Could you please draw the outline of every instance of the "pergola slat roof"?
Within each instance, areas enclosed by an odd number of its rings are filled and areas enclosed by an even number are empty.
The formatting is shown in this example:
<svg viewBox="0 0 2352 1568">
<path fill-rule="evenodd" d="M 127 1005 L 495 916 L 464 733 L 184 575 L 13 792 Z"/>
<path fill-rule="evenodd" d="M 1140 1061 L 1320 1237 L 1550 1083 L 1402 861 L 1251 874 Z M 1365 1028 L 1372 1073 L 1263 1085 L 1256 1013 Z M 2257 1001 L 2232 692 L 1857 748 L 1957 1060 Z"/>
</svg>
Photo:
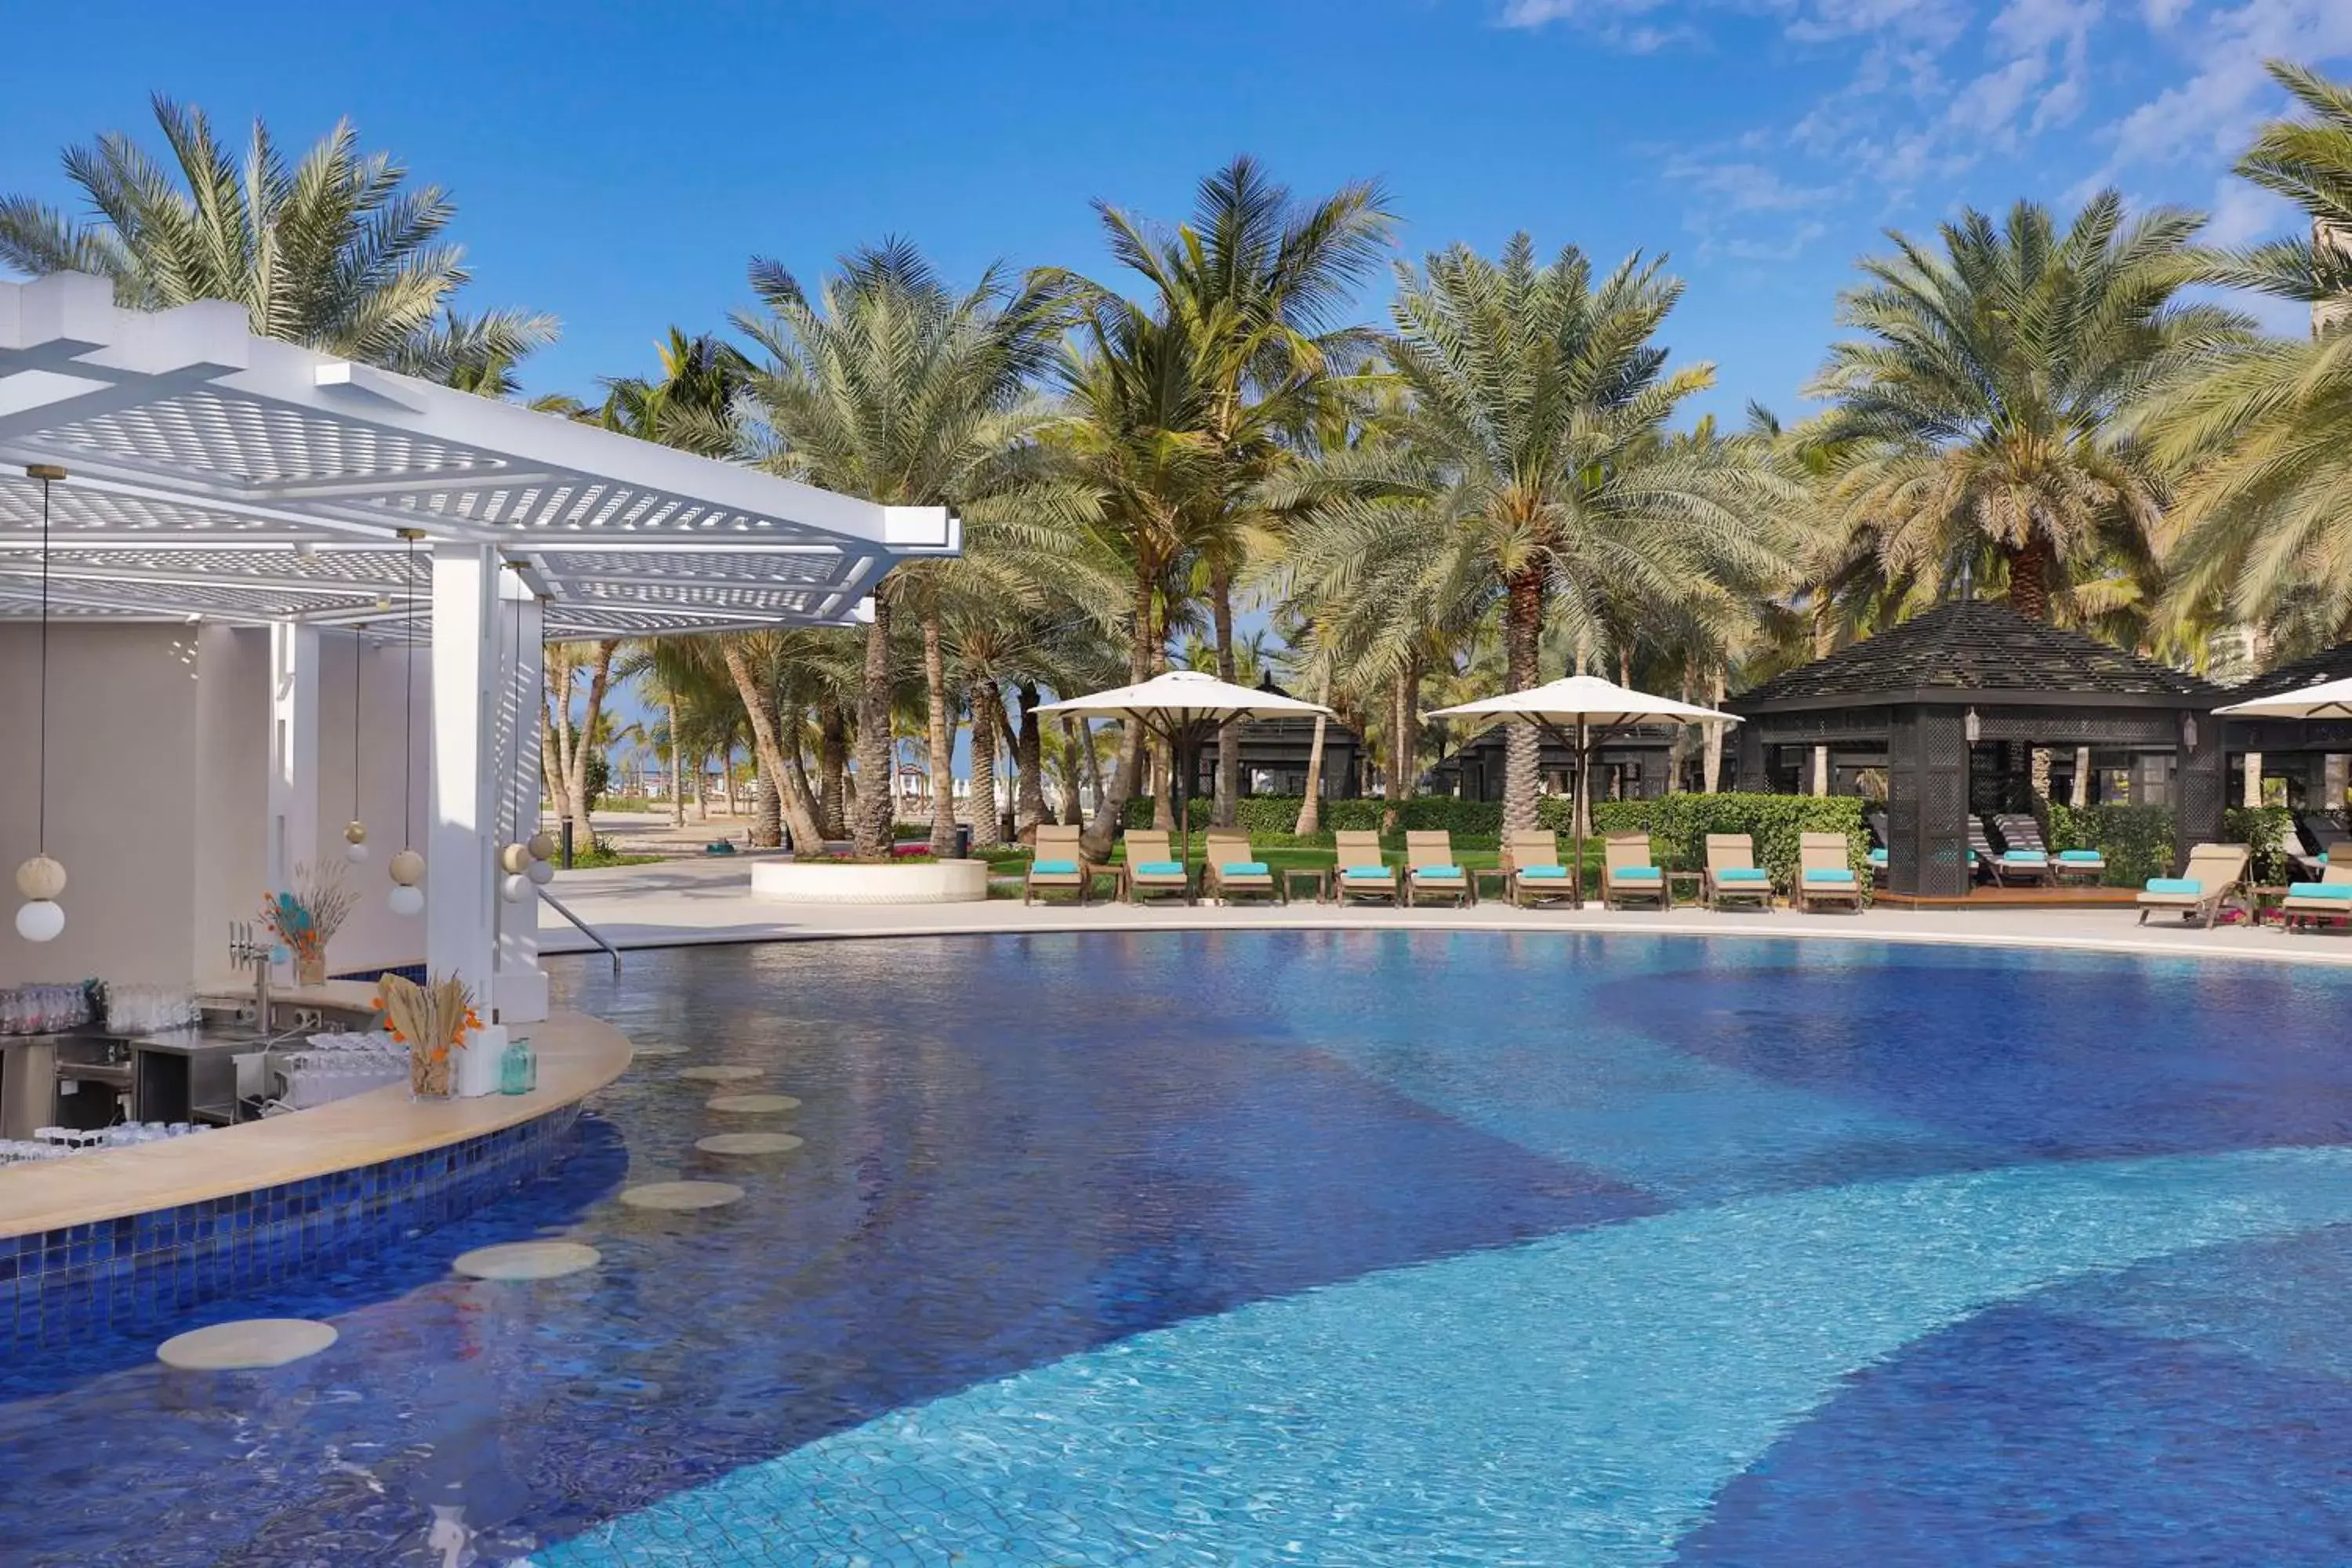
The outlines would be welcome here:
<svg viewBox="0 0 2352 1568">
<path fill-rule="evenodd" d="M 1998 602 L 1951 601 L 1780 676 L 1732 700 L 1728 705 L 1743 712 L 1832 706 L 2005 699 L 2034 702 L 2097 702 L 2118 707 L 2207 707 L 2223 699 L 2221 689 L 2201 678 L 2142 658 L 2083 633 L 2033 622 Z"/>
<path fill-rule="evenodd" d="M 2231 700 L 2240 701 L 2277 695 L 2329 681 L 2352 677 L 2352 642 L 2339 644 L 2310 657 L 2253 677 L 2231 689 Z"/>
<path fill-rule="evenodd" d="M 250 334 L 242 307 L 209 300 L 155 314 L 117 308 L 104 279 L 64 273 L 23 284 L 0 282 L 0 617 L 25 616 L 38 604 L 40 488 L 21 472 L 27 463 L 59 464 L 71 475 L 51 495 L 51 605 L 76 618 L 286 620 L 348 626 L 384 621 L 406 610 L 410 588 L 403 529 L 433 542 L 495 545 L 543 596 L 546 636 L 558 638 L 845 622 L 897 557 L 955 552 L 960 525 L 944 509 L 886 507 Z M 420 562 L 415 585 L 421 625 L 431 579 Z"/>
</svg>

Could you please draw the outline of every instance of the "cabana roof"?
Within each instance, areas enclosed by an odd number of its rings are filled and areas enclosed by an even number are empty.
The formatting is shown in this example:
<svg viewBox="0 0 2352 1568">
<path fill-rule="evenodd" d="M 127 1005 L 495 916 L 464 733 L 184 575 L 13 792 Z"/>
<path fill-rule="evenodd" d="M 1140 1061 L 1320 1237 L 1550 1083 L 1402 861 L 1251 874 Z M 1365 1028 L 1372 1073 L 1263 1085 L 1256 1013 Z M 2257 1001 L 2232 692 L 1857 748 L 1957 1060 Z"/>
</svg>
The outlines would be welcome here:
<svg viewBox="0 0 2352 1568">
<path fill-rule="evenodd" d="M 550 639 L 845 622 L 896 558 L 955 552 L 960 525 L 944 509 L 887 507 L 251 334 L 243 307 L 212 300 L 152 313 L 116 307 L 107 280 L 62 273 L 23 284 L 0 282 L 0 618 L 37 613 L 41 491 L 26 465 L 58 465 L 70 475 L 51 494 L 50 606 L 59 619 L 279 621 L 346 627 L 386 620 L 407 604 L 407 542 L 493 544 L 541 598 Z M 429 569 L 419 560 L 419 616 L 429 606 Z"/>
<path fill-rule="evenodd" d="M 2273 696 L 2333 680 L 2352 678 L 2352 641 L 2337 645 L 2305 658 L 2255 676 L 2231 689 L 2230 700 L 2242 701 Z"/>
<path fill-rule="evenodd" d="M 2223 700 L 2221 689 L 2200 677 L 2141 658 L 2080 632 L 2032 622 L 2002 604 L 1973 600 L 1948 602 L 1790 671 L 1731 700 L 1726 706 L 1750 714 L 1834 707 L 1991 701 L 2028 705 L 2205 709 Z"/>
</svg>

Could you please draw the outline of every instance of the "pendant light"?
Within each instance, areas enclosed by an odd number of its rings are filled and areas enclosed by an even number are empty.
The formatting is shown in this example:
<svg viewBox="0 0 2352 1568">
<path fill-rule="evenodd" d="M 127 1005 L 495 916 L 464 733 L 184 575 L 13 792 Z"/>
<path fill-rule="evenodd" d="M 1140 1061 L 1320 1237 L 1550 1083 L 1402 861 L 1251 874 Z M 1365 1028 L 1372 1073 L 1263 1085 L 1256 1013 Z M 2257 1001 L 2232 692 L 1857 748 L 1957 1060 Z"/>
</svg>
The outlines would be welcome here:
<svg viewBox="0 0 2352 1568">
<path fill-rule="evenodd" d="M 415 583 L 415 549 L 421 531 L 404 528 L 400 535 L 407 543 L 406 569 L 407 600 L 404 607 L 405 673 L 403 795 L 404 805 L 402 826 L 404 847 L 390 858 L 388 869 L 393 885 L 388 902 L 394 913 L 405 917 L 419 914 L 425 907 L 425 896 L 420 886 L 425 872 L 425 858 L 413 848 L 413 761 L 415 689 L 414 678 Z"/>
<path fill-rule="evenodd" d="M 354 865 L 363 864 L 368 858 L 367 830 L 361 817 L 360 806 L 362 787 L 361 750 L 362 691 L 362 681 L 365 647 L 365 628 L 363 624 L 354 628 L 354 672 L 352 721 L 353 728 L 352 764 L 352 816 L 344 831 L 346 860 Z"/>
<path fill-rule="evenodd" d="M 66 469 L 54 464 L 27 465 L 26 475 L 40 481 L 42 489 L 40 621 L 39 626 L 37 854 L 20 866 L 16 874 L 16 886 L 26 901 L 17 910 L 15 923 L 19 935 L 30 942 L 47 942 L 62 933 L 65 913 L 57 900 L 67 883 L 65 868 L 46 851 L 46 728 L 49 632 L 48 574 L 51 485 L 68 477 Z"/>
</svg>

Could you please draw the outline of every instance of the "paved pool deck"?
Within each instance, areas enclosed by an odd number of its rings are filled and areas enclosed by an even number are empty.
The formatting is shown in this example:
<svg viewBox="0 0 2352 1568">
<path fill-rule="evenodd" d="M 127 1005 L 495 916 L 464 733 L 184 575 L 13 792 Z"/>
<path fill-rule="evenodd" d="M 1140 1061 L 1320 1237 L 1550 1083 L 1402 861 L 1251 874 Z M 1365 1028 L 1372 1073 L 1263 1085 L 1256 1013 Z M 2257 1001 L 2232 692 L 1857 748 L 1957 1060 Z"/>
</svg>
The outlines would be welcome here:
<svg viewBox="0 0 2352 1568">
<path fill-rule="evenodd" d="M 745 860 L 712 858 L 561 873 L 551 891 L 618 948 L 627 950 L 710 943 L 1038 931 L 1271 929 L 1358 930 L 1474 930 L 1522 932 L 1586 931 L 2004 945 L 2205 958 L 2235 958 L 2352 965 L 2352 933 L 2336 930 L 2298 933 L 2241 923 L 2200 930 L 2160 915 L 2139 926 L 2136 910 L 2122 908 L 1920 910 L 1874 909 L 1862 914 L 1717 912 L 1686 907 L 1669 912 L 1512 909 L 1496 900 L 1472 908 L 1403 910 L 1303 902 L 1282 906 L 1071 904 L 1024 906 L 1016 899 L 960 904 L 856 906 L 784 903 L 752 896 Z M 541 942 L 546 953 L 593 952 L 593 944 L 551 911 L 541 911 Z"/>
</svg>

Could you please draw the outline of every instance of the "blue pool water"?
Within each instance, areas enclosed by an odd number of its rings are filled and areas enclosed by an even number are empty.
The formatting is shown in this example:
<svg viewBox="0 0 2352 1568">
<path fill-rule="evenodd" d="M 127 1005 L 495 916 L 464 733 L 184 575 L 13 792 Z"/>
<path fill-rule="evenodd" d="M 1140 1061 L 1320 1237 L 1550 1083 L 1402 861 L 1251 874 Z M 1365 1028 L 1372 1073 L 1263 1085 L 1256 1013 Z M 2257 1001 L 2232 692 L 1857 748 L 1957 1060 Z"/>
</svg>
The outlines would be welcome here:
<svg viewBox="0 0 2352 1568">
<path fill-rule="evenodd" d="M 966 939 L 677 951 L 561 973 L 562 999 L 684 1055 L 644 1060 L 596 1102 L 576 1155 L 513 1200 L 336 1275 L 204 1314 L 327 1316 L 342 1336 L 326 1354 L 269 1373 L 165 1374 L 140 1340 L 0 1367 L 0 1560 L 13 1565 L 342 1564 L 2344 1564 L 2352 1550 L 2352 1060 L 2341 1025 L 2352 979 L 2315 971 L 1846 944 L 1473 933 L 1244 933 Z M 467 1247 L 542 1236 L 588 1239 L 605 1255 L 594 1272 L 529 1285 L 458 1281 L 446 1265 Z M 622 1186 L 683 1177 L 737 1182 L 742 1204 L 667 1215 L 617 1203 Z M 798 1132 L 802 1149 L 748 1159 L 698 1153 L 697 1138 L 746 1129 Z M 794 1112 L 730 1117 L 705 1101 L 745 1089 L 799 1096 Z M 719 1087 L 677 1076 L 695 1063 L 758 1066 L 760 1080 Z M 427 1540 L 436 1507 L 463 1525 L 455 1558 Z"/>
</svg>

